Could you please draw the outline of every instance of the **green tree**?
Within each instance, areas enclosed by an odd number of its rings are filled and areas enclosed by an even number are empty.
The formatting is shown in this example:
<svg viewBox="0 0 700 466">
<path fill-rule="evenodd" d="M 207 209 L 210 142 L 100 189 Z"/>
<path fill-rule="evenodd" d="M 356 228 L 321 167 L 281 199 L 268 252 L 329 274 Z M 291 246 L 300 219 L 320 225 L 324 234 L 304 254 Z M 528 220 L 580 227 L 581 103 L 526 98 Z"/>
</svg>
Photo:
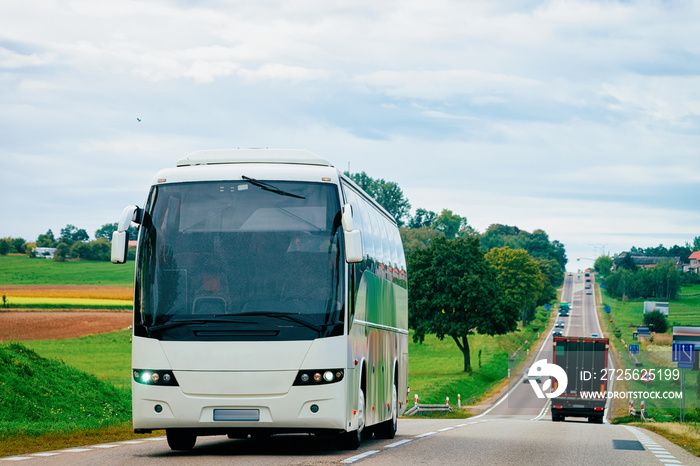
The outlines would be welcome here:
<svg viewBox="0 0 700 466">
<path fill-rule="evenodd" d="M 425 227 L 417 228 L 406 228 L 402 227 L 399 229 L 406 257 L 413 253 L 414 250 L 427 248 L 435 237 L 439 236 L 443 236 L 445 235 L 441 232 L 432 228 Z"/>
<path fill-rule="evenodd" d="M 643 319 L 644 325 L 649 327 L 651 331 L 658 333 L 665 333 L 668 328 L 668 322 L 665 315 L 656 309 L 655 311 L 649 313 L 645 313 Z"/>
<path fill-rule="evenodd" d="M 418 208 L 414 216 L 409 221 L 408 227 L 412 229 L 424 228 L 428 228 L 432 227 L 437 217 L 436 213 L 422 208 Z"/>
<path fill-rule="evenodd" d="M 438 215 L 433 224 L 436 229 L 443 232 L 447 239 L 453 239 L 457 237 L 458 233 L 468 226 L 466 217 L 462 217 L 447 209 L 443 209 L 441 213 Z"/>
<path fill-rule="evenodd" d="M 602 255 L 595 260 L 594 266 L 595 272 L 606 275 L 611 272 L 611 268 L 613 264 L 613 260 L 610 256 L 606 255 Z"/>
<path fill-rule="evenodd" d="M 0 255 L 4 256 L 8 254 L 9 253 L 11 248 L 14 249 L 14 248 L 11 244 L 6 238 L 2 238 L 1 240 L 0 238 Z"/>
<path fill-rule="evenodd" d="M 681 278 L 680 274 L 675 265 L 671 260 L 665 260 L 658 263 L 651 269 L 645 272 L 642 276 L 649 291 L 648 295 L 643 297 L 654 297 L 666 300 L 674 300 L 680 290 Z"/>
<path fill-rule="evenodd" d="M 502 247 L 506 246 L 512 249 L 525 249 L 534 259 L 553 259 L 557 261 L 562 274 L 564 273 L 568 260 L 566 256 L 564 245 L 556 240 L 550 241 L 546 232 L 541 229 L 537 229 L 530 233 L 517 227 L 498 224 L 491 224 L 481 238 L 482 250 L 487 251 L 497 247 Z"/>
<path fill-rule="evenodd" d="M 415 250 L 408 258 L 409 278 L 409 326 L 414 329 L 413 341 L 423 342 L 426 334 L 433 333 L 441 340 L 448 336 L 454 340 L 463 355 L 465 372 L 471 372 L 471 364 L 468 336 L 476 333 L 490 335 L 504 334 L 516 329 L 519 313 L 503 303 L 502 292 L 498 284 L 495 271 L 486 261 L 480 249 L 479 239 L 475 237 L 450 239 L 440 236 L 435 238 L 427 248 Z"/>
<path fill-rule="evenodd" d="M 56 247 L 56 249 L 54 253 L 53 260 L 57 262 L 65 262 L 68 257 L 70 253 L 70 247 L 65 243 L 60 241 Z"/>
<path fill-rule="evenodd" d="M 408 218 L 411 206 L 396 182 L 388 182 L 382 179 L 373 179 L 364 172 L 353 174 L 345 171 L 345 175 L 351 179 L 361 188 L 371 196 L 386 210 L 394 217 L 399 227 L 404 225 L 404 221 Z"/>
<path fill-rule="evenodd" d="M 637 266 L 632 257 L 632 255 L 627 253 L 622 258 L 617 264 L 616 268 L 629 270 L 633 272 L 637 272 Z"/>
<path fill-rule="evenodd" d="M 45 234 L 40 234 L 37 239 L 36 244 L 37 247 L 56 247 L 56 241 L 53 233 L 50 228 Z"/>
<path fill-rule="evenodd" d="M 71 244 L 76 241 L 89 241 L 89 236 L 85 229 L 79 229 L 73 225 L 67 224 L 65 228 L 61 229 L 61 235 L 58 241 L 63 241 Z"/>
<path fill-rule="evenodd" d="M 113 232 L 118 230 L 118 224 L 116 221 L 115 223 L 105 224 L 100 227 L 95 233 L 95 238 L 104 238 L 111 241 Z"/>
<path fill-rule="evenodd" d="M 525 326 L 533 317 L 536 304 L 544 289 L 544 278 L 539 266 L 525 250 L 503 247 L 493 249 L 485 254 L 485 259 L 497 272 L 496 276 L 504 295 L 507 306 L 517 309 Z"/>
</svg>

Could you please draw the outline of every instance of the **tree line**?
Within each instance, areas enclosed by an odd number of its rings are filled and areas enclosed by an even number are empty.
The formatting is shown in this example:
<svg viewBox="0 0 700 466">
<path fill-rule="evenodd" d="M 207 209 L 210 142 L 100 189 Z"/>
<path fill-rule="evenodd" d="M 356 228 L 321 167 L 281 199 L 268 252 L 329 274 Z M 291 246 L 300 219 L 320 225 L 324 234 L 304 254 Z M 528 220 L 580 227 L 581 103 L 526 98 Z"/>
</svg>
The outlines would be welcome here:
<svg viewBox="0 0 700 466">
<path fill-rule="evenodd" d="M 700 274 L 693 272 L 684 272 L 678 269 L 674 258 L 680 258 L 681 263 L 687 263 L 692 252 L 700 249 L 700 237 L 695 237 L 693 243 L 686 242 L 684 246 L 675 245 L 669 248 L 662 246 L 644 248 L 632 247 L 630 252 L 617 261 L 615 271 L 611 271 L 614 262 L 618 257 L 612 258 L 608 255 L 600 256 L 594 263 L 595 271 L 604 276 L 605 288 L 609 294 L 621 300 L 636 299 L 646 299 L 673 300 L 677 298 L 681 286 L 700 283 Z M 651 268 L 645 269 L 638 267 L 631 254 L 668 259 L 659 262 Z"/>
<path fill-rule="evenodd" d="M 37 257 L 37 248 L 56 248 L 52 259 L 60 262 L 70 259 L 74 259 L 98 261 L 109 261 L 111 257 L 111 241 L 112 233 L 118 229 L 118 223 L 104 224 L 95 233 L 95 240 L 90 241 L 89 235 L 85 229 L 80 229 L 70 224 L 61 229 L 57 238 L 50 228 L 45 234 L 39 234 L 35 242 L 28 242 L 23 238 L 15 238 L 9 237 L 0 239 L 0 255 L 4 255 L 16 253 L 25 254 L 30 257 Z M 129 231 L 131 238 L 136 238 L 137 229 L 132 227 Z"/>
</svg>

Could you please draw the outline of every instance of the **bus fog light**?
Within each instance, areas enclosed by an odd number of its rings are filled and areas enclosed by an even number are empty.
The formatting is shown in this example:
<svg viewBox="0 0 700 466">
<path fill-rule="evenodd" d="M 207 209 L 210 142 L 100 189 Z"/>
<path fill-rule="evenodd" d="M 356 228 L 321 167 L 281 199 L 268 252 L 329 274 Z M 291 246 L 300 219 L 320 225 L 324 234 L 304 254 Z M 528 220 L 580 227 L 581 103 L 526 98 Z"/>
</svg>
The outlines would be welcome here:
<svg viewBox="0 0 700 466">
<path fill-rule="evenodd" d="M 326 371 L 323 375 L 324 380 L 327 382 L 331 382 L 333 379 L 333 373 L 330 371 Z"/>
<path fill-rule="evenodd" d="M 319 406 L 315 404 L 311 405 L 310 409 L 312 413 L 317 413 L 319 410 Z"/>
<path fill-rule="evenodd" d="M 154 409 L 156 413 L 161 413 L 163 411 L 163 407 L 159 404 L 155 405 Z"/>
</svg>

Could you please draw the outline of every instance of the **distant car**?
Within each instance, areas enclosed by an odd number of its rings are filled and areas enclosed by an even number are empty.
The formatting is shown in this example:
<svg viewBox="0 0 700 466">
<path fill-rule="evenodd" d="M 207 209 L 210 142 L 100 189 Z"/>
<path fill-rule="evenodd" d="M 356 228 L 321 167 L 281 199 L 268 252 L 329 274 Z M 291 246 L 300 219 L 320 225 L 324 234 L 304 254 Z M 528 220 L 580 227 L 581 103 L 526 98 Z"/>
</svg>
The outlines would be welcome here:
<svg viewBox="0 0 700 466">
<path fill-rule="evenodd" d="M 569 316 L 569 312 L 567 311 L 560 311 L 559 313 L 559 317 L 560 316 L 568 317 Z"/>
<path fill-rule="evenodd" d="M 598 333 L 591 333 L 590 336 L 590 338 L 598 338 L 600 337 Z"/>
<path fill-rule="evenodd" d="M 557 321 L 555 324 L 555 328 L 563 328 L 565 327 L 565 323 L 562 321 Z"/>
<path fill-rule="evenodd" d="M 591 295 L 592 293 L 592 289 L 588 288 L 587 290 L 586 288 L 586 293 L 587 295 Z"/>
<path fill-rule="evenodd" d="M 523 379 L 523 383 L 527 383 L 530 380 L 534 380 L 538 383 L 541 383 L 541 377 L 539 376 L 535 376 L 525 375 L 527 376 Z"/>
<path fill-rule="evenodd" d="M 562 336 L 563 336 L 562 331 L 558 329 L 555 329 L 553 332 L 553 337 Z"/>
</svg>

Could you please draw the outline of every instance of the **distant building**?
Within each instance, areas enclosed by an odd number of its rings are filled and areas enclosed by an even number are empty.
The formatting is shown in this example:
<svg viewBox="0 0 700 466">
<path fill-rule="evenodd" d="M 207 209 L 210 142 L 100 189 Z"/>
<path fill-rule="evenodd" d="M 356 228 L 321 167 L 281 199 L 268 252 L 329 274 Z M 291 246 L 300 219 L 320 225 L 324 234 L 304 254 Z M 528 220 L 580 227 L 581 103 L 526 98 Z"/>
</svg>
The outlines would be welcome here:
<svg viewBox="0 0 700 466">
<path fill-rule="evenodd" d="M 36 257 L 42 258 L 53 259 L 56 248 L 42 247 L 37 247 L 33 249 L 35 249 Z"/>
<path fill-rule="evenodd" d="M 672 261 L 678 270 L 682 270 L 682 265 L 680 257 L 662 257 L 646 256 L 642 254 L 627 252 L 623 252 L 613 259 L 613 264 L 611 269 L 613 272 L 628 255 L 639 269 L 650 269 L 659 263 L 665 261 Z"/>
<path fill-rule="evenodd" d="M 700 251 L 694 251 L 689 257 L 689 263 L 683 265 L 683 271 L 686 272 L 700 273 Z"/>
</svg>

